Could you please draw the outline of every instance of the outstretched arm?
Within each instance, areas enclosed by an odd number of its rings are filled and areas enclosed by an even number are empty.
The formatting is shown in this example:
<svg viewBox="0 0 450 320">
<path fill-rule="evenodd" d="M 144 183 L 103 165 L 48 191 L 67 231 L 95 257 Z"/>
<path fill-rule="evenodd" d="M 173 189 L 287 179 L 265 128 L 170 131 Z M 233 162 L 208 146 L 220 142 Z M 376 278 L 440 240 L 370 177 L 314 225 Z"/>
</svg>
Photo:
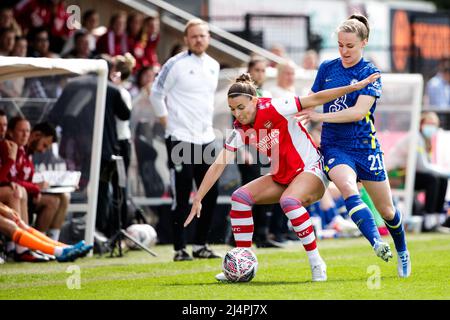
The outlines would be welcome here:
<svg viewBox="0 0 450 320">
<path fill-rule="evenodd" d="M 219 178 L 223 172 L 227 164 L 234 159 L 235 153 L 224 148 L 219 154 L 215 161 L 209 168 L 205 175 L 197 192 L 193 200 L 193 204 L 189 215 L 184 224 L 184 227 L 188 226 L 195 216 L 200 217 L 201 207 L 202 207 L 201 202 L 204 197 L 214 184 Z"/>
<path fill-rule="evenodd" d="M 352 84 L 347 86 L 330 89 L 325 90 L 317 92 L 307 96 L 299 97 L 302 109 L 312 108 L 338 98 L 346 94 L 362 89 L 379 78 L 380 78 L 380 73 L 375 73 L 364 79 L 354 84 Z"/>
<path fill-rule="evenodd" d="M 297 114 L 297 119 L 305 125 L 311 121 L 317 122 L 340 123 L 345 123 L 359 121 L 363 119 L 368 113 L 374 102 L 375 97 L 366 95 L 363 95 L 358 97 L 356 104 L 352 107 L 337 112 L 325 113 L 319 113 L 311 109 L 303 110 Z"/>
</svg>

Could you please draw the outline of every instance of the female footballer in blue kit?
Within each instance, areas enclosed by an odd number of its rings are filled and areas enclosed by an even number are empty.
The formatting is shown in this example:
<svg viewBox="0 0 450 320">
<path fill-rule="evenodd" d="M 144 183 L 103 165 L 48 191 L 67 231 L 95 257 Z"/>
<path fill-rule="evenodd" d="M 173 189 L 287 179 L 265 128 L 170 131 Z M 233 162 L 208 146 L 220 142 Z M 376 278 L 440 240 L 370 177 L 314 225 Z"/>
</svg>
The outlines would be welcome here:
<svg viewBox="0 0 450 320">
<path fill-rule="evenodd" d="M 381 94 L 381 80 L 380 79 L 362 89 L 340 97 L 334 101 L 324 104 L 324 113 L 318 113 L 311 109 L 304 110 L 299 113 L 299 119 L 306 121 L 323 121 L 321 144 L 321 150 L 324 156 L 325 171 L 343 195 L 347 210 L 352 219 L 357 225 L 364 236 L 368 239 L 378 256 L 387 262 L 392 256 L 389 245 L 382 241 L 371 212 L 361 199 L 357 185 L 357 180 L 361 181 L 371 197 L 377 209 L 381 214 L 394 241 L 398 256 L 398 273 L 400 277 L 408 277 L 411 272 L 411 265 L 409 253 L 406 246 L 405 234 L 400 213 L 398 209 L 394 207 L 389 183 L 383 161 L 383 153 L 375 136 L 374 115 L 377 100 Z M 368 44 L 369 30 L 368 19 L 360 14 L 354 14 L 339 26 L 337 32 L 340 58 L 323 62 L 320 66 L 314 83 L 311 90 L 315 92 L 350 84 L 365 78 L 370 74 L 380 72 L 374 65 L 362 57 L 364 47 Z"/>
</svg>

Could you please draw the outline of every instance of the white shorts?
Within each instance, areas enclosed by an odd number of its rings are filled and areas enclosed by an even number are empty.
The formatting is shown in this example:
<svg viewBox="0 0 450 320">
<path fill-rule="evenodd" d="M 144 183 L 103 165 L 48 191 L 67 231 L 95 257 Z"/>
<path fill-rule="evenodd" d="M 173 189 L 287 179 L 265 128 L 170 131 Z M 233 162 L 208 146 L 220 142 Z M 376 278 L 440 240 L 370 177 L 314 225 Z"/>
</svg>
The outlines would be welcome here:
<svg viewBox="0 0 450 320">
<path fill-rule="evenodd" d="M 308 172 L 313 174 L 319 178 L 323 184 L 326 190 L 328 186 L 330 181 L 323 170 L 323 156 L 319 161 L 315 162 L 309 166 L 304 168 L 303 172 Z"/>
</svg>

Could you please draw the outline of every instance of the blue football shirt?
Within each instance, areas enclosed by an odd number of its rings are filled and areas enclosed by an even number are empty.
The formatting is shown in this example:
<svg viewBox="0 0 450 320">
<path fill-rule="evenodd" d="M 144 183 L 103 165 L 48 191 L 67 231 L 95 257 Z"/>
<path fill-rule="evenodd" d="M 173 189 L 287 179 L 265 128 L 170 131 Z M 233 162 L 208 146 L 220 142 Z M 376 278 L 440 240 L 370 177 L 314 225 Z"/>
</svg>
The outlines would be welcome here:
<svg viewBox="0 0 450 320">
<path fill-rule="evenodd" d="M 323 123 L 321 142 L 321 147 L 338 146 L 345 148 L 368 149 L 375 149 L 380 146 L 375 136 L 376 130 L 374 124 L 374 119 L 373 115 L 376 108 L 376 98 L 373 104 L 365 118 L 357 122 L 345 123 Z M 373 64 L 363 58 L 355 65 L 349 68 L 345 68 L 342 64 L 341 59 L 337 59 L 324 61 L 320 66 L 314 83 L 311 89 L 314 92 L 342 86 L 346 86 L 364 79 L 373 73 L 380 72 Z M 357 100 L 360 95 L 368 95 L 380 98 L 382 86 L 380 78 L 362 89 L 340 97 L 323 105 L 323 113 L 336 112 L 352 107 L 356 104 Z"/>
</svg>

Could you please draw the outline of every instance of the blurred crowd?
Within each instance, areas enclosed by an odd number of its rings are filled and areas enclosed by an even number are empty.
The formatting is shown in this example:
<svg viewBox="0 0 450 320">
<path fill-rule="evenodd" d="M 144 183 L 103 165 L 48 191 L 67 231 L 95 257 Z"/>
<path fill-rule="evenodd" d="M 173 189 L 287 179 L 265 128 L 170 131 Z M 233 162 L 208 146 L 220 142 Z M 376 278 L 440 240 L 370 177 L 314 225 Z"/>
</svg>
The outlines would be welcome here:
<svg viewBox="0 0 450 320">
<path fill-rule="evenodd" d="M 92 10 L 88 10 L 83 13 L 80 22 L 74 21 L 71 25 L 64 1 L 44 0 L 23 0 L 14 5 L 0 5 L 0 56 L 63 58 L 81 58 L 88 59 L 104 57 L 111 57 L 130 53 L 135 59 L 132 75 L 136 87 L 131 91 L 136 94 L 139 88 L 138 77 L 150 70 L 156 72 L 160 65 L 156 49 L 160 39 L 160 24 L 158 16 L 148 16 L 138 13 L 117 12 L 110 19 L 108 27 L 100 26 L 99 12 Z M 0 97 L 19 97 L 25 95 L 34 98 L 58 97 L 58 86 L 47 83 L 16 81 L 3 83 L 0 87 Z"/>
</svg>

